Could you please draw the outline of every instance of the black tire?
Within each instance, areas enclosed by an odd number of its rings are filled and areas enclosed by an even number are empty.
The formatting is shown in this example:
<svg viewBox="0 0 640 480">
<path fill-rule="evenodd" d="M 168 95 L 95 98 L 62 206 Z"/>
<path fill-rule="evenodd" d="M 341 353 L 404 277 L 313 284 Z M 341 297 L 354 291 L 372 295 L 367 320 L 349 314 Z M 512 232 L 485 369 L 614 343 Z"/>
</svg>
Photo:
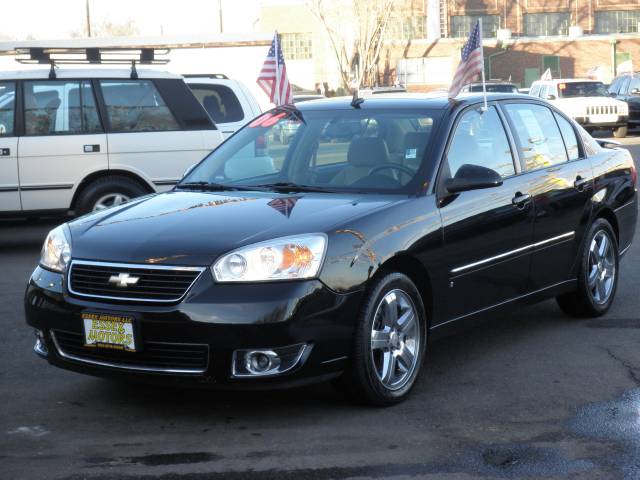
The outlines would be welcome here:
<svg viewBox="0 0 640 480">
<path fill-rule="evenodd" d="M 558 304 L 564 313 L 572 317 L 585 318 L 591 318 L 601 316 L 608 311 L 614 300 L 617 288 L 619 268 L 619 253 L 617 240 L 614 232 L 608 221 L 602 218 L 598 218 L 592 224 L 585 237 L 580 256 L 580 263 L 578 275 L 578 285 L 575 291 L 557 297 Z M 604 234 L 610 243 L 612 250 L 614 270 L 612 277 L 613 283 L 610 291 L 604 301 L 600 302 L 595 298 L 592 289 L 589 285 L 590 255 L 590 248 L 594 240 L 599 234 Z"/>
<path fill-rule="evenodd" d="M 149 193 L 139 183 L 129 178 L 121 176 L 106 176 L 98 179 L 92 182 L 84 188 L 77 199 L 75 211 L 80 215 L 92 212 L 96 207 L 98 201 L 109 195 L 121 195 L 130 200 L 131 199 Z"/>
<path fill-rule="evenodd" d="M 427 344 L 427 326 L 425 310 L 419 291 L 409 277 L 403 274 L 395 272 L 386 272 L 380 274 L 373 282 L 369 289 L 357 320 L 356 330 L 352 354 L 349 365 L 344 374 L 334 383 L 338 389 L 349 395 L 352 399 L 375 406 L 384 407 L 393 405 L 405 400 L 414 385 L 422 364 Z M 390 292 L 398 290 L 405 294 L 411 301 L 417 315 L 415 328 L 419 333 L 419 339 L 413 344 L 417 346 L 417 352 L 412 369 L 407 369 L 406 377 L 397 389 L 391 389 L 384 385 L 378 375 L 371 345 L 372 330 L 378 308 Z M 401 348 L 406 348 L 403 342 Z"/>
<path fill-rule="evenodd" d="M 624 138 L 627 136 L 628 132 L 628 126 L 622 126 L 613 130 L 613 136 L 616 138 Z"/>
</svg>

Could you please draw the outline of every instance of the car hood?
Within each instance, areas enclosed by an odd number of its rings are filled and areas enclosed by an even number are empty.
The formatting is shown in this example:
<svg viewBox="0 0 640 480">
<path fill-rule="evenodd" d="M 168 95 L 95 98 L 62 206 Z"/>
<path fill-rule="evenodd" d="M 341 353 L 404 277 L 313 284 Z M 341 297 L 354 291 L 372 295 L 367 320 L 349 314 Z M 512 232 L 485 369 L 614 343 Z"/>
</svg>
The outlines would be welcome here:
<svg viewBox="0 0 640 480">
<path fill-rule="evenodd" d="M 76 259 L 129 263 L 204 266 L 209 265 L 220 255 L 236 248 L 256 242 L 289 235 L 320 232 L 329 233 L 333 227 L 399 199 L 398 197 L 357 194 L 331 194 L 321 193 L 281 194 L 270 192 L 195 192 L 173 191 L 140 199 L 125 205 L 82 217 L 69 224 L 72 240 L 72 257 Z"/>
</svg>

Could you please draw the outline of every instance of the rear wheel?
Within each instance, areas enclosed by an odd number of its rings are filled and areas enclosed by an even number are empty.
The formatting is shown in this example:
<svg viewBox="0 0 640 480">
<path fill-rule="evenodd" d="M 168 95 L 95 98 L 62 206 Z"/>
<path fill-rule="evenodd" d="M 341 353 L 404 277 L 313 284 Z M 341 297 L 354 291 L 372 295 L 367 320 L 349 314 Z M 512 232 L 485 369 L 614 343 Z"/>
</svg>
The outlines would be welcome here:
<svg viewBox="0 0 640 480">
<path fill-rule="evenodd" d="M 350 367 L 338 382 L 339 386 L 357 399 L 376 406 L 389 406 L 402 401 L 407 397 L 417 378 L 427 344 L 426 315 L 420 295 L 415 285 L 406 275 L 399 273 L 387 273 L 377 279 L 370 290 L 359 315 Z"/>
<path fill-rule="evenodd" d="M 125 203 L 134 198 L 148 193 L 140 184 L 129 178 L 120 176 L 110 176 L 97 179 L 88 185 L 81 193 L 76 204 L 77 205 L 76 212 L 82 214 L 105 209 Z"/>
<path fill-rule="evenodd" d="M 619 255 L 616 238 L 610 225 L 605 219 L 599 218 L 592 225 L 586 237 L 581 257 L 580 270 L 578 276 L 578 286 L 576 291 L 559 296 L 557 300 L 560 307 L 566 314 L 576 317 L 595 317 L 605 314 L 613 302 L 617 288 Z"/>
<path fill-rule="evenodd" d="M 616 138 L 623 138 L 627 136 L 628 130 L 628 126 L 622 126 L 613 130 L 613 136 Z"/>
</svg>

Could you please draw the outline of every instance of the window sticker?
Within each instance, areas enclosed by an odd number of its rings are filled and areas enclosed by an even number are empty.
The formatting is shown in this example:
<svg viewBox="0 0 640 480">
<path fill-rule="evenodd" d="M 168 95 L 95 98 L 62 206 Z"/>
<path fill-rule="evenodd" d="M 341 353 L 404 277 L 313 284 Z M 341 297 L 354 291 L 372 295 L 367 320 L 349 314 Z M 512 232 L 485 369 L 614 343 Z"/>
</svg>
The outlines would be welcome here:
<svg viewBox="0 0 640 480">
<path fill-rule="evenodd" d="M 408 148 L 410 149 L 406 149 L 405 155 L 405 159 L 416 159 L 417 155 L 417 149 L 415 148 Z"/>
</svg>

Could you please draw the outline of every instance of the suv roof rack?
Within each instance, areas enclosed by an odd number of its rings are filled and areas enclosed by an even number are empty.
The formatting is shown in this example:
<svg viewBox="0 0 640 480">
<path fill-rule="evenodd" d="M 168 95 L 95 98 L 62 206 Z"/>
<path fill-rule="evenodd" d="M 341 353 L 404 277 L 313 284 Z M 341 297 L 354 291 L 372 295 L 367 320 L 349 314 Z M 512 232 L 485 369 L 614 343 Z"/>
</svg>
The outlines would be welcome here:
<svg viewBox="0 0 640 480">
<path fill-rule="evenodd" d="M 15 53 L 15 61 L 24 64 L 49 64 L 54 63 L 58 65 L 65 64 L 107 64 L 111 65 L 136 63 L 145 64 L 163 65 L 169 62 L 168 54 L 171 49 L 163 48 L 102 48 L 98 47 L 80 48 L 57 48 L 32 47 L 28 48 L 16 48 Z"/>
<path fill-rule="evenodd" d="M 224 74 L 210 74 L 207 73 L 203 74 L 183 74 L 182 76 L 185 78 L 201 78 L 220 79 L 228 79 L 228 77 Z"/>
</svg>

